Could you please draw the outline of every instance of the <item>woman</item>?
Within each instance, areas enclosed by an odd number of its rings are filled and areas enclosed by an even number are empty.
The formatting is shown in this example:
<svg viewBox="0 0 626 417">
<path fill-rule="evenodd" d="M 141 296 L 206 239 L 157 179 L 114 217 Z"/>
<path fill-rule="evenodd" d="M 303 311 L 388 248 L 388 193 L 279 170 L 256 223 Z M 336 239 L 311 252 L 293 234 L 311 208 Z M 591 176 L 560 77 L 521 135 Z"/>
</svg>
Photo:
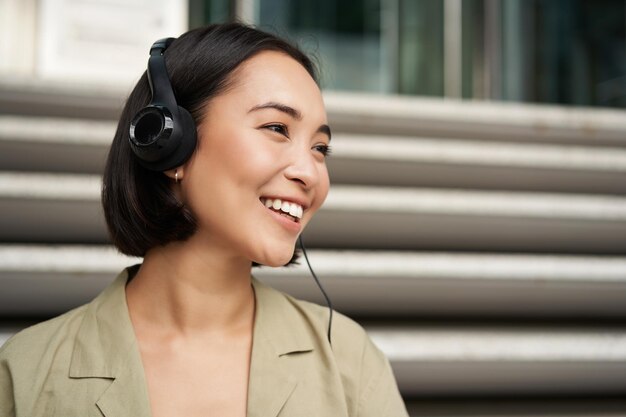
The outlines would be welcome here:
<svg viewBox="0 0 626 417">
<path fill-rule="evenodd" d="M 125 269 L 112 284 L 91 303 L 19 333 L 2 347 L 0 354 L 0 415 L 21 417 L 86 415 L 125 416 L 350 416 L 395 417 L 407 415 L 387 361 L 357 324 L 338 314 L 332 326 L 332 346 L 326 336 L 328 312 L 321 307 L 293 299 L 251 278 L 251 265 L 281 266 L 291 262 L 298 236 L 325 199 L 330 185 L 325 160 L 331 138 L 313 65 L 302 52 L 274 36 L 240 24 L 224 24 L 193 30 L 172 41 L 157 42 L 152 48 L 148 74 L 140 78 L 123 111 L 104 172 L 103 208 L 113 242 L 123 254 L 145 257 L 142 265 Z"/>
</svg>

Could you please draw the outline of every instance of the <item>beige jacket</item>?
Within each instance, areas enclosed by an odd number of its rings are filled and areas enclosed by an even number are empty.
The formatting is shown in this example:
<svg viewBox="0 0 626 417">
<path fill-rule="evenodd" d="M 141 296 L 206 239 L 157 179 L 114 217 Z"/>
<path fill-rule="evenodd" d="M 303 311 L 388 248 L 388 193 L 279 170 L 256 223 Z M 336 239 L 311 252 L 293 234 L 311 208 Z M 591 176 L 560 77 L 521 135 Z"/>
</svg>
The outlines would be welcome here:
<svg viewBox="0 0 626 417">
<path fill-rule="evenodd" d="M 323 307 L 294 299 L 252 279 L 257 301 L 248 392 L 248 417 L 348 417 L 406 417 L 407 413 L 399 393 L 388 361 L 372 343 L 360 326 L 339 313 L 333 317 L 332 350 L 326 335 L 328 311 Z M 68 417 L 73 416 L 148 417 L 152 414 L 140 355 L 126 305 L 125 290 L 128 274 L 126 270 L 92 302 L 53 319 L 29 328 L 17 334 L 0 348 L 0 417 Z"/>
</svg>

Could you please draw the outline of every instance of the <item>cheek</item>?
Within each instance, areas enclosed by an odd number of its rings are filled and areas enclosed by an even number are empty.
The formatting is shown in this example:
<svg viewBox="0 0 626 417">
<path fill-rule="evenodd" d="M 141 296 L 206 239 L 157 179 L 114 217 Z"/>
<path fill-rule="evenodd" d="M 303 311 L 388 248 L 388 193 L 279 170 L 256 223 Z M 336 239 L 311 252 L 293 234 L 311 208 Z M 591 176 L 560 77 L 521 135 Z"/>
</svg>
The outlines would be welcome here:
<svg viewBox="0 0 626 417">
<path fill-rule="evenodd" d="M 224 175 L 238 185 L 249 185 L 257 183 L 272 173 L 273 169 L 276 165 L 277 156 L 275 150 L 266 143 L 267 139 L 253 129 L 243 129 L 223 133 L 219 139 L 207 144 L 201 151 L 207 153 L 207 159 L 212 161 L 212 171 L 217 175 Z"/>
<path fill-rule="evenodd" d="M 252 155 L 245 143 L 234 134 L 221 134 L 203 141 L 198 148 L 196 157 L 194 161 L 193 174 L 196 177 L 203 177 L 203 181 L 210 189 L 223 187 L 233 183 L 238 184 L 244 180 L 242 176 L 245 172 L 248 165 L 246 161 L 251 160 Z"/>
<path fill-rule="evenodd" d="M 207 221 L 224 207 L 245 207 L 258 198 L 258 189 L 275 174 L 276 160 L 276 152 L 270 147 L 264 146 L 263 138 L 253 131 L 232 129 L 219 131 L 216 129 L 208 136 L 201 138 L 197 149 L 188 167 L 188 180 L 184 185 L 186 202 L 199 217 L 205 217 Z"/>
</svg>

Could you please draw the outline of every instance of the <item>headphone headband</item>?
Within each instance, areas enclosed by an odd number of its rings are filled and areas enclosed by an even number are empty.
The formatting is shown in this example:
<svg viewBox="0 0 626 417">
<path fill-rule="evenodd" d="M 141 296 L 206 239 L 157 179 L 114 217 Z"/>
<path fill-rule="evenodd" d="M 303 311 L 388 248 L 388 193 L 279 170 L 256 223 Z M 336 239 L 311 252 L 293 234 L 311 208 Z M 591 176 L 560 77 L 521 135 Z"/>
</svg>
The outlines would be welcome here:
<svg viewBox="0 0 626 417">
<path fill-rule="evenodd" d="M 164 38 L 157 41 L 151 46 L 147 69 L 147 75 L 152 97 L 150 103 L 136 114 L 131 122 L 129 130 L 129 143 L 140 164 L 149 170 L 163 171 L 177 167 L 184 163 L 194 151 L 196 143 L 196 129 L 194 121 L 188 111 L 178 105 L 168 74 L 164 53 L 176 38 Z"/>
<path fill-rule="evenodd" d="M 151 47 L 150 51 L 150 55 L 154 55 L 156 50 L 159 55 L 162 55 L 165 51 L 171 44 L 172 42 L 176 40 L 176 38 L 170 37 L 166 38 L 163 38 L 156 41 L 155 41 Z"/>
<path fill-rule="evenodd" d="M 166 68 L 164 54 L 166 50 L 176 38 L 165 38 L 156 41 L 150 48 L 150 56 L 148 62 L 148 69 L 147 74 L 152 96 L 151 104 L 164 106 L 174 110 L 177 107 L 175 98 Z"/>
</svg>

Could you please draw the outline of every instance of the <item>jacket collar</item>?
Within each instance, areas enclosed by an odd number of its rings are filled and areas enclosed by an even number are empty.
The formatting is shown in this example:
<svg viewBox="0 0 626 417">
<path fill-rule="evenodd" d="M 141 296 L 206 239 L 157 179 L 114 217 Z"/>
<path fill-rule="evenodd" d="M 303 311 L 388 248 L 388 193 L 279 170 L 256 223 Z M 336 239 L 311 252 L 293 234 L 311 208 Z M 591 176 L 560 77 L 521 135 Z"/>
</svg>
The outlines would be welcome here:
<svg viewBox="0 0 626 417">
<path fill-rule="evenodd" d="M 110 378 L 112 382 L 99 398 L 96 404 L 105 417 L 133 415 L 139 417 L 147 417 L 151 415 L 148 393 L 140 354 L 127 307 L 125 288 L 130 274 L 136 273 L 136 266 L 124 270 L 101 294 L 88 305 L 84 318 L 76 337 L 70 367 L 70 378 Z"/>
<path fill-rule="evenodd" d="M 126 269 L 95 299 L 87 307 L 83 321 L 76 336 L 69 374 L 70 378 L 109 378 L 113 382 L 97 401 L 97 405 L 106 417 L 129 415 L 140 417 L 149 417 L 151 413 L 145 377 L 138 346 L 128 311 L 125 289 L 129 276 L 135 275 L 138 265 Z M 298 384 L 301 355 L 314 351 L 315 339 L 307 330 L 307 325 L 291 299 L 253 278 L 252 282 L 256 299 L 255 319 L 248 391 L 248 417 L 261 416 L 277 416 Z M 286 359 L 294 353 L 295 360 Z"/>
<path fill-rule="evenodd" d="M 128 362 L 137 358 L 131 353 L 138 351 L 132 325 L 129 317 L 125 294 L 125 287 L 129 274 L 126 268 L 101 294 L 88 305 L 84 318 L 76 337 L 70 370 L 70 377 L 80 378 L 89 377 L 115 378 L 124 370 Z"/>
<path fill-rule="evenodd" d="M 255 339 L 260 339 L 272 346 L 277 357 L 293 353 L 299 353 L 313 350 L 315 345 L 313 337 L 307 330 L 306 324 L 299 313 L 293 299 L 253 278 L 252 282 L 255 292 L 256 301 L 255 324 L 254 335 Z"/>
<path fill-rule="evenodd" d="M 311 335 L 306 332 L 306 324 L 296 310 L 295 305 L 284 295 L 253 278 L 253 284 L 257 300 L 253 344 L 248 391 L 248 417 L 278 416 L 281 410 L 292 395 L 299 381 L 300 372 L 303 368 L 303 360 L 314 348 L 314 341 Z"/>
</svg>

